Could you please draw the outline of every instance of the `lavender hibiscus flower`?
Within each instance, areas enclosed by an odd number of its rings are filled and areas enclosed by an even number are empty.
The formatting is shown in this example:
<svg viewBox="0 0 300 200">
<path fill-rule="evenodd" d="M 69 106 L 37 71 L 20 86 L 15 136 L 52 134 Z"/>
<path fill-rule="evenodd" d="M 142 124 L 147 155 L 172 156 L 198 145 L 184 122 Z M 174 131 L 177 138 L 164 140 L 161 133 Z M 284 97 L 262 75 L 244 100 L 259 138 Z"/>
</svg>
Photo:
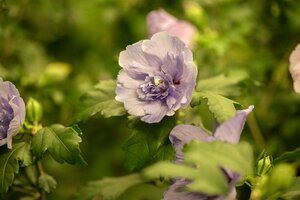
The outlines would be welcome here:
<svg viewBox="0 0 300 200">
<path fill-rule="evenodd" d="M 19 130 L 24 121 L 25 117 L 25 106 L 24 102 L 15 86 L 10 82 L 8 81 L 3 81 L 1 77 L 0 80 L 0 146 L 7 144 L 7 148 L 12 148 L 12 138 Z"/>
<path fill-rule="evenodd" d="M 295 92 L 300 93 L 300 44 L 298 44 L 296 48 L 295 48 L 291 54 L 289 59 L 290 63 L 289 70 L 293 79 L 294 83 L 293 84 Z"/>
<path fill-rule="evenodd" d="M 204 142 L 210 142 L 218 140 L 236 144 L 239 142 L 240 136 L 242 131 L 248 114 L 253 110 L 254 106 L 249 106 L 249 108 L 244 110 L 238 111 L 234 117 L 218 126 L 212 135 L 209 134 L 205 131 L 202 128 L 190 125 L 178 125 L 172 130 L 169 138 L 174 147 L 176 151 L 176 163 L 183 163 L 184 157 L 182 150 L 183 146 L 193 140 L 198 140 Z M 184 179 L 176 179 L 172 185 L 167 190 L 164 195 L 164 200 L 223 200 L 227 199 L 230 200 L 235 199 L 236 194 L 235 187 L 236 182 L 240 180 L 240 175 L 236 173 L 226 169 L 222 169 L 227 178 L 230 191 L 227 196 L 210 196 L 203 194 L 195 192 L 188 192 L 184 191 L 184 187 L 190 182 Z"/>
<path fill-rule="evenodd" d="M 147 16 L 147 23 L 148 33 L 149 37 L 150 37 L 156 33 L 159 32 L 163 31 L 167 31 L 170 35 L 175 36 L 182 40 L 189 48 L 193 48 L 194 44 L 193 45 L 193 40 L 197 32 L 197 29 L 190 23 L 186 21 L 180 20 L 179 20 L 162 9 L 158 9 L 160 10 L 151 11 Z"/>
<path fill-rule="evenodd" d="M 127 46 L 126 50 L 120 53 L 119 63 L 122 68 L 119 73 L 117 79 L 116 100 L 124 103 L 125 108 L 127 109 L 129 114 L 136 116 L 140 116 L 142 121 L 149 123 L 158 123 L 165 115 L 170 116 L 174 115 L 175 111 L 182 107 L 184 108 L 188 106 L 191 100 L 192 93 L 195 86 L 197 70 L 193 60 L 192 52 L 185 46 L 185 44 L 176 37 L 170 36 L 164 32 L 156 33 L 150 40 L 144 40 L 131 45 Z"/>
</svg>

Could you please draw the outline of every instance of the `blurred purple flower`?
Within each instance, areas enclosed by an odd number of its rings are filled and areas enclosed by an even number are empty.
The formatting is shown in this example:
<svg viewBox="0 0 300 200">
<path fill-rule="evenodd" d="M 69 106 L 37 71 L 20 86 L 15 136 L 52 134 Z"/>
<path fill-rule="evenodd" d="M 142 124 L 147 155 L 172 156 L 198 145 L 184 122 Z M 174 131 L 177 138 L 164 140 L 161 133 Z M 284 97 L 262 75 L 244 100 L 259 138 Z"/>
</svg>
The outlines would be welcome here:
<svg viewBox="0 0 300 200">
<path fill-rule="evenodd" d="M 289 70 L 294 82 L 293 84 L 295 92 L 300 93 L 300 44 L 298 44 L 296 48 L 295 48 L 291 54 L 289 59 L 290 63 Z"/>
<path fill-rule="evenodd" d="M 167 31 L 170 35 L 175 36 L 182 40 L 189 48 L 193 48 L 194 44 L 193 43 L 194 36 L 196 35 L 197 31 L 197 29 L 190 23 L 186 21 L 180 20 L 179 20 L 162 9 L 152 11 L 148 14 L 147 19 L 148 34 L 150 38 L 155 33 L 163 31 Z"/>
<path fill-rule="evenodd" d="M 177 37 L 173 37 L 164 32 L 156 33 L 150 40 L 144 40 L 131 45 L 127 46 L 126 50 L 120 53 L 119 63 L 122 68 L 119 73 L 117 79 L 116 100 L 123 102 L 129 114 L 136 116 L 140 116 L 142 121 L 149 123 L 158 123 L 165 115 L 170 116 L 174 115 L 175 111 L 182 107 L 184 108 L 188 106 L 191 100 L 192 93 L 195 86 L 197 71 L 195 64 L 193 62 L 193 57 L 191 51 Z"/>
<path fill-rule="evenodd" d="M 19 130 L 24 121 L 25 117 L 25 106 L 24 102 L 15 86 L 10 82 L 8 81 L 3 81 L 1 77 L 0 80 L 0 146 L 7 144 L 7 147 L 11 149 L 12 147 L 12 138 Z"/>
<path fill-rule="evenodd" d="M 175 149 L 176 153 L 176 163 L 183 163 L 184 157 L 182 150 L 183 146 L 193 140 L 198 140 L 204 142 L 210 142 L 218 140 L 236 144 L 239 142 L 240 136 L 244 126 L 247 117 L 249 113 L 253 110 L 254 106 L 249 106 L 249 108 L 243 110 L 237 111 L 236 115 L 228 121 L 223 123 L 218 126 L 212 135 L 209 134 L 204 130 L 202 128 L 190 125 L 177 125 L 171 132 L 169 138 Z M 184 179 L 176 179 L 172 185 L 167 190 L 164 195 L 164 200 L 214 200 L 235 199 L 236 194 L 235 187 L 236 182 L 240 180 L 240 175 L 236 173 L 226 169 L 222 169 L 227 178 L 230 191 L 227 196 L 207 196 L 207 195 L 195 192 L 188 192 L 184 191 L 184 187 L 190 182 Z"/>
</svg>

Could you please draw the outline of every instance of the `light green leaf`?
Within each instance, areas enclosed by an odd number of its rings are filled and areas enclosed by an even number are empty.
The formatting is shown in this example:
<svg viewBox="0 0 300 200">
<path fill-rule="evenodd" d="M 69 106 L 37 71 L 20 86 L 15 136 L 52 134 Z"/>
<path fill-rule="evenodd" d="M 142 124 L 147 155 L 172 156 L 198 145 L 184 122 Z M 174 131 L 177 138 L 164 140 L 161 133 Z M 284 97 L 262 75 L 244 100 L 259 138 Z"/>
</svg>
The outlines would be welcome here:
<svg viewBox="0 0 300 200">
<path fill-rule="evenodd" d="M 30 151 L 30 147 L 29 143 L 21 142 L 19 143 L 14 144 L 12 149 L 0 155 L 0 185 L 1 193 L 4 193 L 8 191 L 8 189 L 12 184 L 14 180 L 15 174 L 19 172 L 19 169 L 20 165 L 23 166 L 27 166 L 31 164 L 32 162 L 32 156 Z"/>
<path fill-rule="evenodd" d="M 109 177 L 103 179 L 98 181 L 92 181 L 90 182 L 79 191 L 75 198 L 77 200 L 91 200 L 95 197 L 100 197 L 100 199 L 105 200 L 113 200 L 119 197 L 124 191 L 133 186 L 145 182 L 145 180 L 141 178 L 139 174 L 132 174 L 126 176 L 113 178 Z"/>
<path fill-rule="evenodd" d="M 193 141 L 184 147 L 184 154 L 185 158 L 184 163 L 180 164 L 167 162 L 165 161 L 157 163 L 145 169 L 142 173 L 146 178 L 151 180 L 161 178 L 159 177 L 170 178 L 182 177 L 192 182 L 186 186 L 186 189 L 190 191 L 199 192 L 212 195 L 225 194 L 228 192 L 228 184 L 224 172 L 220 169 L 220 165 L 224 168 L 238 173 L 242 176 L 250 175 L 252 173 L 253 159 L 252 151 L 250 145 L 245 143 L 237 144 L 231 144 L 219 141 L 210 143 L 206 143 L 195 141 Z"/>
<path fill-rule="evenodd" d="M 38 157 L 42 157 L 42 156 L 47 150 L 55 160 L 60 163 L 66 162 L 70 164 L 86 164 L 80 154 L 79 144 L 81 141 L 81 139 L 77 132 L 71 127 L 65 127 L 61 125 L 57 124 L 49 127 L 45 127 L 38 131 L 33 138 L 32 143 L 32 150 L 34 154 Z"/>
<path fill-rule="evenodd" d="M 131 124 L 131 127 L 135 129 L 132 136 L 127 140 L 123 146 L 123 150 L 125 153 L 125 167 L 130 171 L 141 168 L 147 164 L 161 159 L 170 158 L 174 157 L 174 151 L 172 151 L 166 147 L 168 149 L 163 149 L 168 145 L 169 139 L 168 141 L 168 136 L 170 132 L 175 125 L 175 119 L 172 117 L 165 117 L 160 123 L 154 124 L 148 124 L 140 121 L 140 120 L 135 123 Z"/>
<path fill-rule="evenodd" d="M 88 92 L 81 97 L 78 111 L 75 115 L 75 121 L 79 121 L 84 120 L 98 113 L 99 113 L 105 117 L 120 116 L 126 114 L 126 111 L 122 103 L 115 100 L 116 93 L 115 95 L 116 81 L 114 80 L 105 80 L 107 81 L 102 81 L 97 85 L 96 85 L 94 89 Z"/>
<path fill-rule="evenodd" d="M 295 180 L 294 181 L 290 188 L 287 189 L 287 192 L 286 190 L 282 196 L 281 196 L 283 199 L 296 200 L 300 199 L 300 178 L 298 177 L 293 179 Z"/>
<path fill-rule="evenodd" d="M 247 143 L 233 144 L 218 141 L 210 143 L 206 143 L 197 141 L 192 141 L 191 143 L 185 146 L 183 150 L 185 153 L 185 162 L 189 163 L 194 164 L 201 167 L 203 164 L 210 163 L 215 167 L 222 166 L 226 168 L 236 172 L 243 176 L 247 174 L 251 174 L 253 165 L 253 158 L 251 146 Z"/>
<path fill-rule="evenodd" d="M 157 200 L 162 199 L 163 194 L 167 188 L 166 185 L 156 185 L 149 183 L 150 184 L 144 183 L 143 184 L 139 184 L 131 187 L 126 190 L 117 200 Z"/>
<path fill-rule="evenodd" d="M 45 191 L 49 193 L 51 189 L 55 189 L 56 187 L 57 182 L 56 181 L 53 177 L 45 173 L 44 173 L 40 175 L 38 179 L 38 183 L 39 187 L 43 188 Z"/>
<path fill-rule="evenodd" d="M 234 116 L 236 111 L 234 105 L 234 104 L 238 104 L 238 103 L 234 101 L 220 95 L 219 94 L 206 91 L 202 91 L 204 92 L 194 92 L 193 95 L 191 105 L 193 107 L 198 105 L 204 101 L 205 100 L 207 100 L 207 104 L 210 111 L 214 116 L 219 123 L 225 122 Z"/>
<path fill-rule="evenodd" d="M 149 167 L 148 167 L 142 171 L 142 174 L 145 178 L 150 179 L 158 179 L 162 177 L 167 178 L 179 177 L 183 177 L 189 179 L 194 180 L 197 175 L 198 177 L 198 173 L 197 169 L 187 165 L 182 165 L 167 161 L 163 161 L 156 163 Z"/>
<path fill-rule="evenodd" d="M 191 183 L 187 185 L 187 189 L 191 191 L 196 191 L 203 192 L 207 194 L 211 194 L 213 195 L 226 193 L 228 189 L 227 183 L 224 176 L 221 172 L 219 168 L 213 167 L 211 168 L 206 165 L 201 167 L 197 169 L 189 165 L 182 165 L 169 162 L 165 161 L 161 161 L 143 170 L 142 174 L 145 178 L 150 179 L 158 179 L 162 177 L 171 179 L 172 178 L 180 177 L 185 178 L 192 181 Z"/>
<path fill-rule="evenodd" d="M 257 183 L 255 187 L 254 187 L 251 195 L 252 199 L 279 199 L 280 196 L 286 191 L 293 186 L 295 174 L 296 174 L 296 166 L 292 164 L 282 163 L 277 164 L 279 165 L 275 165 L 271 172 L 260 177 L 257 181 Z"/>
<path fill-rule="evenodd" d="M 202 92 L 200 91 L 208 91 L 224 96 L 235 96 L 240 94 L 240 90 L 239 83 L 247 78 L 247 74 L 243 72 L 239 72 L 241 73 L 237 73 L 233 74 L 233 73 L 227 75 L 223 74 L 217 75 L 219 76 L 212 77 L 198 81 L 196 89 L 196 91 Z"/>
</svg>

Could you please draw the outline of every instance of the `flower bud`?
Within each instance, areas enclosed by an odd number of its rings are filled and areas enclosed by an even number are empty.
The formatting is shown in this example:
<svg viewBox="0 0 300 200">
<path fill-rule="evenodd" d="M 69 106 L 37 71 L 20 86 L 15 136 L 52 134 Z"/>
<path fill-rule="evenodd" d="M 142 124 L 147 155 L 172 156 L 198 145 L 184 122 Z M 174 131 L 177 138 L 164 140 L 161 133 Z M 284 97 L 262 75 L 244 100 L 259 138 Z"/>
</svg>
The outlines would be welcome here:
<svg viewBox="0 0 300 200">
<path fill-rule="evenodd" d="M 262 175 L 268 173 L 272 167 L 271 160 L 270 156 L 267 156 L 263 158 L 258 161 L 257 169 L 257 173 L 260 175 Z"/>
<path fill-rule="evenodd" d="M 186 1 L 184 1 L 183 8 L 184 8 L 184 12 L 188 19 L 194 23 L 201 27 L 204 27 L 207 23 L 206 14 L 201 6 L 197 2 L 188 0 Z"/>
<path fill-rule="evenodd" d="M 26 107 L 27 117 L 28 121 L 32 123 L 36 123 L 40 121 L 42 117 L 42 107 L 40 103 L 36 100 L 34 98 L 30 98 L 27 103 Z"/>
</svg>

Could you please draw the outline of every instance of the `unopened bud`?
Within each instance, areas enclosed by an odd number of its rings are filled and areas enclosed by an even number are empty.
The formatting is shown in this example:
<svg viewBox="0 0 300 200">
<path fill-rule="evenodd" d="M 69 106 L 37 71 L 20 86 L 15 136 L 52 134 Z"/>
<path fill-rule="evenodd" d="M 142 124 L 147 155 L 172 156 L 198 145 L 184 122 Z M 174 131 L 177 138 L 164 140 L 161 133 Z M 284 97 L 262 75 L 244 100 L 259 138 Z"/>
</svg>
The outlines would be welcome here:
<svg viewBox="0 0 300 200">
<path fill-rule="evenodd" d="M 29 122 L 36 123 L 40 121 L 42 117 L 42 107 L 40 103 L 34 99 L 32 98 L 30 98 L 27 103 L 26 108 L 27 117 Z"/>
<path fill-rule="evenodd" d="M 267 156 L 263 158 L 258 161 L 257 172 L 260 176 L 261 175 L 268 173 L 272 167 L 271 160 L 270 156 Z"/>
</svg>

